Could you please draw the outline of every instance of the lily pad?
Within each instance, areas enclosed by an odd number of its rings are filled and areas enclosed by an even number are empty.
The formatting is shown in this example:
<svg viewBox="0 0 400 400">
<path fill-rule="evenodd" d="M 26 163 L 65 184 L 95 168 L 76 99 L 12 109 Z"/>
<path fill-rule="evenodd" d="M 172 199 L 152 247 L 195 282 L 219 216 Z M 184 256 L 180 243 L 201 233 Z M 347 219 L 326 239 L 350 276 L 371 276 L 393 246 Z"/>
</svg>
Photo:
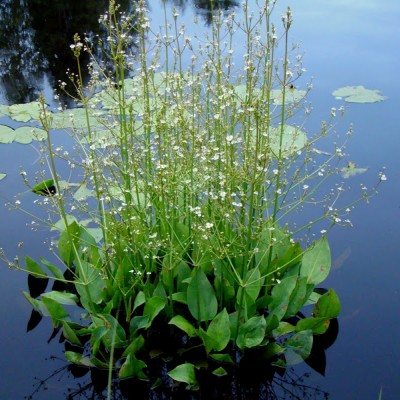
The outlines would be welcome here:
<svg viewBox="0 0 400 400">
<path fill-rule="evenodd" d="M 69 110 L 63 111 L 59 113 L 52 114 L 52 127 L 56 129 L 62 129 L 73 128 L 82 129 L 87 128 L 87 124 L 86 113 L 85 109 L 81 108 L 77 108 Z M 97 117 L 90 115 L 89 118 L 89 123 L 92 129 L 101 127 L 103 129 L 103 125 Z"/>
<path fill-rule="evenodd" d="M 304 99 L 307 93 L 305 90 L 299 90 L 294 88 L 292 89 L 288 88 L 285 92 L 285 104 L 290 104 L 297 103 Z M 276 90 L 271 90 L 271 99 L 273 100 L 273 104 L 278 105 L 282 105 L 283 103 L 283 97 L 282 90 L 278 89 L 274 89 Z"/>
<path fill-rule="evenodd" d="M 86 184 L 84 182 L 74 194 L 73 196 L 75 200 L 79 201 L 83 201 L 87 199 L 88 197 L 93 196 L 94 196 L 94 191 L 91 189 L 87 188 Z"/>
<path fill-rule="evenodd" d="M 285 124 L 283 128 L 283 136 L 282 145 L 281 152 L 282 150 L 282 155 L 287 156 L 296 152 L 302 149 L 306 145 L 307 141 L 307 137 L 305 132 L 294 126 L 288 125 Z M 275 154 L 279 154 L 279 139 L 281 132 L 281 127 L 272 127 L 270 130 L 270 146 L 272 150 Z"/>
<path fill-rule="evenodd" d="M 235 93 L 242 102 L 246 100 L 247 88 L 247 86 L 243 84 L 244 85 L 238 85 L 234 87 L 234 91 Z M 261 97 L 262 91 L 258 88 L 254 88 L 252 92 L 253 97 Z"/>
<path fill-rule="evenodd" d="M 0 143 L 12 143 L 14 140 L 16 136 L 15 130 L 5 125 L 0 125 Z"/>
<path fill-rule="evenodd" d="M 335 90 L 332 94 L 338 99 L 344 98 L 345 102 L 360 103 L 373 103 L 385 100 L 385 97 L 380 94 L 382 92 L 379 90 L 375 90 L 367 89 L 362 86 L 347 86 Z"/>
<path fill-rule="evenodd" d="M 343 177 L 343 178 L 347 179 L 353 176 L 363 173 L 367 171 L 367 168 L 360 168 L 356 167 L 356 164 L 352 162 L 348 162 L 348 165 L 340 170 Z"/>
<path fill-rule="evenodd" d="M 23 122 L 27 122 L 33 119 L 39 120 L 40 107 L 40 103 L 37 101 L 24 104 L 15 104 L 8 107 L 8 114 L 13 120 Z"/>
<path fill-rule="evenodd" d="M 15 130 L 15 137 L 14 141 L 23 144 L 28 144 L 32 142 L 34 140 L 44 140 L 47 136 L 47 135 L 46 131 L 40 128 L 35 128 L 28 126 L 22 126 L 24 127 L 20 127 Z"/>
</svg>

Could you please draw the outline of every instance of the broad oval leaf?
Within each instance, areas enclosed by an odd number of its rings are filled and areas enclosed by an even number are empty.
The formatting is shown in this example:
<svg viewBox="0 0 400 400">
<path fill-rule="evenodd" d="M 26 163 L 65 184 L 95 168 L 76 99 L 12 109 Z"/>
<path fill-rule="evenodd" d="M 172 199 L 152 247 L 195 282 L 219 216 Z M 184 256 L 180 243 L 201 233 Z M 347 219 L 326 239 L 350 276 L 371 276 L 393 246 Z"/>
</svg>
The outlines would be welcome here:
<svg viewBox="0 0 400 400">
<path fill-rule="evenodd" d="M 143 370 L 147 367 L 146 363 L 141 360 L 137 359 L 134 354 L 128 354 L 128 355 L 125 361 L 122 365 L 119 371 L 119 378 L 122 379 L 136 377 L 140 379 L 146 379 L 147 377 Z"/>
<path fill-rule="evenodd" d="M 262 342 L 265 336 L 266 328 L 266 321 L 263 315 L 251 318 L 239 327 L 238 336 L 236 342 L 240 349 L 256 347 Z"/>
<path fill-rule="evenodd" d="M 219 313 L 215 317 L 211 322 L 207 330 L 208 335 L 214 342 L 213 346 L 213 350 L 217 351 L 221 351 L 225 349 L 229 342 L 231 333 L 230 328 L 229 320 L 229 316 L 225 308 Z"/>
<path fill-rule="evenodd" d="M 311 353 L 313 341 L 313 335 L 311 330 L 306 330 L 299 332 L 294 335 L 283 344 L 286 349 L 285 354 L 286 361 L 288 365 L 294 365 L 303 362 Z"/>
<path fill-rule="evenodd" d="M 314 307 L 313 313 L 315 317 L 323 318 L 327 318 L 331 319 L 339 316 L 341 307 L 339 298 L 333 289 L 329 289 L 325 294 L 321 296 L 317 302 Z"/>
<path fill-rule="evenodd" d="M 22 144 L 28 144 L 32 142 L 34 140 L 44 140 L 47 136 L 47 134 L 45 130 L 39 128 L 35 128 L 28 126 L 22 126 L 24 127 L 20 127 L 15 130 L 15 137 L 14 141 L 19 143 Z"/>
<path fill-rule="evenodd" d="M 179 315 L 175 315 L 170 321 L 169 324 L 174 325 L 183 331 L 190 337 L 194 337 L 198 336 L 197 331 L 190 322 L 186 320 L 183 316 Z M 228 328 L 229 330 L 229 325 Z"/>
<path fill-rule="evenodd" d="M 218 305 L 216 297 L 213 288 L 206 275 L 201 268 L 195 268 L 192 274 L 192 278 L 187 289 L 187 302 L 189 310 L 193 317 L 199 321 L 208 321 L 214 318 L 217 313 Z"/>
<path fill-rule="evenodd" d="M 330 270 L 331 264 L 331 257 L 329 245 L 326 237 L 324 236 L 317 240 L 311 248 L 307 250 L 303 256 L 302 263 L 300 269 L 300 277 L 307 277 L 307 283 L 310 283 L 316 285 L 322 282 L 328 275 Z"/>
<path fill-rule="evenodd" d="M 370 103 L 379 102 L 385 100 L 385 97 L 381 95 L 379 90 L 375 90 L 367 89 L 363 86 L 346 86 L 336 90 L 332 93 L 336 98 L 340 99 L 344 97 L 345 102 L 360 103 Z"/>
<path fill-rule="evenodd" d="M 190 385 L 194 385 L 197 384 L 197 381 L 195 373 L 195 368 L 193 364 L 189 363 L 186 363 L 182 364 L 177 366 L 177 367 L 170 371 L 168 373 L 169 376 L 176 381 L 186 383 Z"/>
<path fill-rule="evenodd" d="M 5 125 L 0 125 L 0 143 L 6 144 L 11 143 L 13 142 L 16 136 L 15 130 Z"/>
</svg>

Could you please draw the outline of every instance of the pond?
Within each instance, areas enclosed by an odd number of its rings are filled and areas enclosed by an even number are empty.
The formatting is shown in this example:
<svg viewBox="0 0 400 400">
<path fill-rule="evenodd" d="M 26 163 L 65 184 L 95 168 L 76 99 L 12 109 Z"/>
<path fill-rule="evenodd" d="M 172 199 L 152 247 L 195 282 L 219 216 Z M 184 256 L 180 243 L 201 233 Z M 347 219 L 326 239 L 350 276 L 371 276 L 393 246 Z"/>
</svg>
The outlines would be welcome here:
<svg viewBox="0 0 400 400">
<path fill-rule="evenodd" d="M 301 84 L 312 79 L 313 87 L 309 97 L 313 110 L 307 125 L 308 131 L 319 130 L 320 122 L 328 118 L 331 107 L 346 106 L 346 112 L 336 129 L 344 134 L 352 122 L 354 133 L 347 147 L 350 161 L 369 170 L 344 182 L 356 189 L 361 184 L 372 186 L 383 166 L 388 179 L 368 204 L 360 203 L 351 214 L 352 228 L 334 228 L 329 237 L 334 267 L 324 286 L 335 288 L 342 305 L 337 339 L 327 351 L 325 377 L 304 364 L 296 367 L 292 374 L 305 377 L 297 398 L 364 399 L 378 399 L 381 387 L 383 399 L 396 399 L 400 390 L 400 347 L 397 337 L 400 330 L 400 259 L 398 249 L 400 206 L 399 186 L 400 170 L 400 138 L 397 121 L 398 95 L 397 71 L 400 65 L 398 50 L 400 39 L 400 3 L 396 0 L 331 1 L 325 0 L 278 0 L 277 17 L 290 5 L 294 19 L 290 40 L 301 43 L 306 71 Z M 0 7 L 0 104 L 25 103 L 36 99 L 41 90 L 51 100 L 53 87 L 65 78 L 64 71 L 74 63 L 68 51 L 74 32 L 84 31 L 102 35 L 97 24 L 98 17 L 107 7 L 107 1 L 82 2 L 27 0 L 23 1 L 3 1 Z M 1 304 L 1 377 L 0 398 L 5 399 L 90 399 L 91 390 L 88 377 L 74 377 L 65 370 L 61 344 L 56 340 L 48 341 L 52 331 L 51 320 L 43 320 L 37 328 L 25 333 L 32 309 L 22 294 L 22 290 L 27 290 L 27 277 L 22 273 L 8 270 L 4 264 L 0 270 Z M 8 254 L 25 253 L 35 258 L 40 258 L 47 249 L 45 228 L 32 229 L 30 216 L 3 207 L 1 212 L 0 245 Z M 6 200 L 26 190 L 19 173 L 21 169 L 38 169 L 38 154 L 31 145 L 2 145 L 0 149 L 0 172 L 7 173 L 7 178 L 0 183 L 0 196 Z M 347 103 L 332 96 L 334 90 L 341 87 L 358 85 L 380 90 L 387 99 L 381 102 L 370 104 Z M 197 14 L 202 21 L 199 25 L 206 31 L 209 14 L 205 1 L 169 1 L 169 6 L 176 5 L 190 31 L 192 18 Z M 149 0 L 152 22 L 156 27 L 164 22 L 160 13 L 161 0 Z M 236 2 L 226 1 L 222 3 L 227 10 Z M 123 8 L 129 10 L 129 2 L 124 2 Z M 23 243 L 22 250 L 18 250 L 17 243 Z M 290 398 L 282 392 L 280 398 Z"/>
</svg>

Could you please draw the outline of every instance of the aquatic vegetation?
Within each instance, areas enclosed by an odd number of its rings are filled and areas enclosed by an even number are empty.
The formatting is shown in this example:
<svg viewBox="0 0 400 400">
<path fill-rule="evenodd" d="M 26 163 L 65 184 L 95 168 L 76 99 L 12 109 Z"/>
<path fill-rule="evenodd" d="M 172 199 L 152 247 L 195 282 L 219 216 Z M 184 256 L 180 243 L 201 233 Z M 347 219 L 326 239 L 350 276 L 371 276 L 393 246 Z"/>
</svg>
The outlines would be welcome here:
<svg viewBox="0 0 400 400">
<path fill-rule="evenodd" d="M 351 177 L 352 176 L 357 175 L 363 173 L 367 171 L 367 168 L 364 168 L 356 167 L 356 164 L 353 162 L 349 161 L 347 166 L 342 168 L 341 167 L 341 171 L 343 178 L 347 179 Z"/>
<path fill-rule="evenodd" d="M 358 103 L 372 103 L 379 102 L 385 100 L 385 97 L 381 95 L 379 90 L 375 90 L 367 89 L 362 86 L 348 86 L 341 88 L 337 89 L 331 94 L 339 99 L 344 98 L 345 102 Z"/>
<path fill-rule="evenodd" d="M 144 0 L 130 16 L 120 13 L 112 0 L 108 13 L 100 18 L 109 31 L 108 49 L 113 68 L 97 63 L 92 41 L 75 36 L 72 48 L 80 72 L 80 54 L 86 51 L 92 58 L 90 83 L 84 84 L 81 74 L 68 76 L 77 89 L 76 109 L 51 113 L 43 97 L 34 105 L 8 108 L 9 115 L 17 121 L 42 124 L 43 162 L 48 172 L 42 170 L 31 188 L 27 172 L 20 172 L 35 198 L 35 205 L 45 208 L 48 219 L 39 221 L 50 227 L 50 247 L 60 261 L 59 266 L 43 258 L 38 262 L 26 255 L 23 263 L 5 259 L 10 267 L 27 271 L 42 287 L 23 294 L 40 316 L 48 316 L 73 348 L 64 353 L 68 362 L 91 368 L 108 368 L 110 385 L 114 376 L 159 382 L 166 365 L 169 377 L 194 389 L 198 387 L 198 375 L 204 372 L 221 377 L 230 373 L 254 351 L 270 365 L 281 369 L 308 359 L 316 336 L 325 334 L 340 312 L 340 302 L 334 290 L 317 287 L 328 277 L 332 262 L 326 234 L 336 224 L 351 225 L 348 215 L 354 205 L 375 193 L 376 188 L 362 188 L 359 198 L 343 204 L 343 187 L 326 188 L 326 181 L 339 173 L 348 134 L 340 146 L 328 140 L 331 152 L 315 151 L 330 136 L 332 119 L 322 123 L 320 135 L 308 137 L 304 127 L 304 101 L 308 91 L 294 88 L 293 82 L 302 80 L 301 55 L 292 56 L 288 37 L 293 18 L 289 8 L 283 17 L 279 41 L 276 27 L 272 22 L 273 4 L 266 0 L 256 15 L 250 14 L 245 1 L 242 21 L 233 13 L 226 17 L 216 9 L 209 38 L 194 43 L 181 26 L 176 11 L 159 33 L 151 31 Z M 309 204 L 320 209 L 320 217 L 296 227 L 295 216 Z M 73 150 L 54 145 L 54 135 L 66 128 L 76 144 Z M 317 229 L 318 235 L 312 242 L 302 240 L 302 233 Z M 4 142 L 16 141 L 16 131 L 4 130 Z M 235 67 L 234 56 L 239 51 L 244 53 L 244 65 Z M 233 39 L 239 34 L 246 48 L 238 50 Z M 20 199 L 12 205 L 23 210 Z"/>
</svg>

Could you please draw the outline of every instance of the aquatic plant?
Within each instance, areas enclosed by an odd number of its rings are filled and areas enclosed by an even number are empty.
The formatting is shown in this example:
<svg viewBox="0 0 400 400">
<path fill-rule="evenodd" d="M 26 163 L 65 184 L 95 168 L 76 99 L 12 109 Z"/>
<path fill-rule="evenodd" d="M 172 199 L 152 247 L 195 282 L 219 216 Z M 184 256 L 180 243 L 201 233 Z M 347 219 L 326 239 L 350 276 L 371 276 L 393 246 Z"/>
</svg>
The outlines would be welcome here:
<svg viewBox="0 0 400 400">
<path fill-rule="evenodd" d="M 159 382 L 165 362 L 170 378 L 196 389 L 199 375 L 205 370 L 217 376 L 227 375 L 255 349 L 261 358 L 279 369 L 300 362 L 310 356 L 314 335 L 323 335 L 340 312 L 340 303 L 335 291 L 318 288 L 328 275 L 332 263 L 326 233 L 337 224 L 351 225 L 348 215 L 355 204 L 375 193 L 376 187 L 361 190 L 361 195 L 349 203 L 342 203 L 343 187 L 327 188 L 326 181 L 338 173 L 349 133 L 340 146 L 330 140 L 335 109 L 319 134 L 308 138 L 303 124 L 308 112 L 305 101 L 309 87 L 301 91 L 294 86 L 302 82 L 302 61 L 288 41 L 293 18 L 289 7 L 282 18 L 282 29 L 273 23 L 274 1 L 264 1 L 253 15 L 245 1 L 242 19 L 214 10 L 210 37 L 197 41 L 187 36 L 175 9 L 169 24 L 165 2 L 165 24 L 159 33 L 152 31 L 144 1 L 139 1 L 133 15 L 121 14 L 113 0 L 107 14 L 99 18 L 109 31 L 107 47 L 111 65 L 97 62 L 92 48 L 103 45 L 76 35 L 71 48 L 76 58 L 78 74 L 68 74 L 77 91 L 77 109 L 51 113 L 43 97 L 35 105 L 35 114 L 24 106 L 7 110 L 22 121 L 39 120 L 45 135 L 40 131 L 47 173 L 42 170 L 30 190 L 41 197 L 35 202 L 46 209 L 49 220 L 40 220 L 53 230 L 50 245 L 60 262 L 59 266 L 42 258 L 39 263 L 26 255 L 24 263 L 7 260 L 10 267 L 24 270 L 42 282 L 41 294 L 23 293 L 39 315 L 48 315 L 74 349 L 64 352 L 67 360 L 78 365 L 109 369 L 109 385 L 115 372 L 120 379 L 131 377 Z M 67 128 L 74 141 L 73 151 L 53 145 L 55 131 Z M 313 221 L 297 225 L 295 220 L 307 204 L 321 211 Z M 83 51 L 92 56 L 90 82 L 85 85 L 81 72 L 80 56 Z M 315 225 L 320 238 L 301 242 L 303 232 L 313 231 Z M 243 52 L 243 65 L 234 65 L 236 52 Z M 237 35 L 243 40 L 244 50 L 233 40 Z M 8 141 L 16 140 L 17 133 L 8 131 Z M 331 146 L 330 152 L 319 150 L 317 146 Z M 23 210 L 20 199 L 13 205 Z M 27 172 L 20 173 L 29 185 Z M 48 280 L 55 281 L 47 291 Z M 377 184 L 386 178 L 382 173 Z"/>
</svg>

